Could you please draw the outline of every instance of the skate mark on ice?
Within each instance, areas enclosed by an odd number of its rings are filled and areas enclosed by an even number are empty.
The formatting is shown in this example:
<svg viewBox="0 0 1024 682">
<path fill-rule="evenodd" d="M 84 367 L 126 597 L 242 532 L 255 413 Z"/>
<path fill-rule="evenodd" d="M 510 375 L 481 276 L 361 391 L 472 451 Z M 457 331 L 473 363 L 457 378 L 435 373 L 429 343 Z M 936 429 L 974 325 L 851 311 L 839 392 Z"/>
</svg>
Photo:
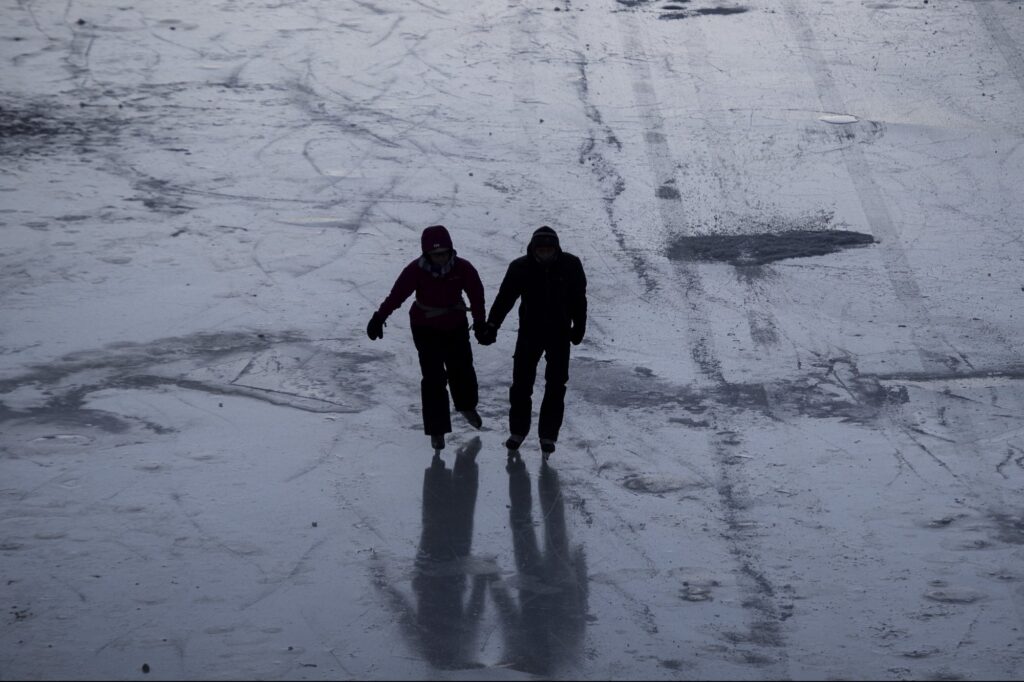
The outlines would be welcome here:
<svg viewBox="0 0 1024 682">
<path fill-rule="evenodd" d="M 901 237 L 891 211 L 861 145 L 848 143 L 855 134 L 852 126 L 833 127 L 833 133 L 841 144 L 840 152 L 868 225 L 881 244 L 880 255 L 895 295 L 912 323 L 914 345 L 925 369 L 935 371 L 941 366 L 952 368 L 961 364 L 971 367 L 971 363 L 935 326 L 916 279 L 915 272 L 903 247 Z M 792 0 L 784 0 L 781 8 L 812 78 L 822 111 L 840 112 L 849 111 L 828 65 L 819 58 L 821 43 L 803 9 Z M 885 127 L 877 124 L 871 128 L 871 134 L 879 134 Z"/>
<path fill-rule="evenodd" d="M 1024 92 L 1024 51 L 1022 51 L 1019 36 L 1015 37 L 1008 29 L 1010 22 L 1005 22 L 997 15 L 1002 11 L 997 7 L 991 6 L 987 3 L 971 3 L 975 9 L 998 49 L 1002 53 L 1009 71 L 1020 87 L 1021 92 Z M 1011 7 L 1007 2 L 1006 7 Z"/>
<path fill-rule="evenodd" d="M 578 161 L 580 165 L 588 165 L 595 176 L 602 194 L 605 213 L 617 244 L 621 251 L 629 257 L 633 269 L 643 283 L 648 294 L 657 288 L 657 281 L 650 275 L 648 265 L 643 254 L 626 243 L 627 232 L 620 224 L 615 214 L 615 205 L 618 198 L 626 189 L 625 179 L 611 159 L 622 150 L 622 145 L 612 128 L 605 123 L 599 109 L 591 100 L 589 88 L 588 71 L 589 62 L 585 54 L 577 53 L 577 64 L 580 76 L 577 80 L 577 93 L 588 119 L 597 128 L 590 131 L 580 150 Z"/>
<path fill-rule="evenodd" d="M 121 145 L 119 139 L 128 122 L 116 113 L 104 116 L 110 107 L 72 107 L 48 98 L 41 97 L 34 99 L 22 99 L 15 103 L 6 100 L 0 103 L 0 157 L 45 157 L 68 152 L 88 154 L 99 148 L 117 148 Z"/>
<path fill-rule="evenodd" d="M 1007 447 L 1005 458 L 996 466 L 996 472 L 1004 479 L 1008 480 L 1009 476 L 1002 470 L 1012 462 L 1020 469 L 1024 469 L 1024 451 L 1011 445 Z"/>
<path fill-rule="evenodd" d="M 0 381 L 0 395 L 11 396 L 0 402 L 0 422 L 19 422 L 22 428 L 38 431 L 38 425 L 50 424 L 97 429 L 111 433 L 123 433 L 137 425 L 158 434 L 172 433 L 174 429 L 139 418 L 86 407 L 91 395 L 108 389 L 127 390 L 171 386 L 218 395 L 249 397 L 275 405 L 317 413 L 353 413 L 367 408 L 374 383 L 370 367 L 387 359 L 343 350 L 345 343 L 334 340 L 311 340 L 292 332 L 272 333 L 224 332 L 160 339 L 147 343 L 117 343 L 100 350 L 74 352 L 52 363 L 31 365 L 23 374 Z"/>
<path fill-rule="evenodd" d="M 888 408 L 908 402 L 909 396 L 904 386 L 888 386 L 878 377 L 861 373 L 849 358 L 829 358 L 813 365 L 810 373 L 795 379 L 749 384 L 723 382 L 715 386 L 682 386 L 654 377 L 642 376 L 609 362 L 582 357 L 574 360 L 574 390 L 590 403 L 619 408 L 631 408 L 649 412 L 653 408 L 662 408 L 669 422 L 699 428 L 711 428 L 726 410 L 758 412 L 773 418 L 781 414 L 794 414 L 823 419 L 838 418 L 848 422 L 868 424 L 880 418 Z M 685 410 L 690 416 L 679 415 L 678 409 Z"/>
</svg>

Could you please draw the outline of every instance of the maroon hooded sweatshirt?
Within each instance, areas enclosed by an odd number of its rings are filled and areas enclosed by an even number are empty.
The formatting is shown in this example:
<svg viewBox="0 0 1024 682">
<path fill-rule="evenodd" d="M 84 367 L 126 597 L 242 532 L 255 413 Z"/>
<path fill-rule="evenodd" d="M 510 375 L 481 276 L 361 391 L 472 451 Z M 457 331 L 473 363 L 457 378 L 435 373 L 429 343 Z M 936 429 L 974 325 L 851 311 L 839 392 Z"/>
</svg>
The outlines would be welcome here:
<svg viewBox="0 0 1024 682">
<path fill-rule="evenodd" d="M 484 294 L 482 282 L 476 270 L 469 261 L 459 258 L 453 248 L 451 237 L 443 225 L 435 225 L 427 228 L 422 232 L 421 242 L 423 255 L 412 261 L 402 270 L 391 291 L 376 312 L 384 321 L 414 292 L 416 297 L 409 310 L 411 325 L 430 327 L 443 330 L 455 329 L 466 325 L 466 315 L 467 307 L 462 295 L 464 291 L 469 299 L 469 308 L 474 324 L 483 325 L 485 318 Z M 452 258 L 440 269 L 433 265 L 426 253 L 439 248 L 452 248 Z"/>
</svg>

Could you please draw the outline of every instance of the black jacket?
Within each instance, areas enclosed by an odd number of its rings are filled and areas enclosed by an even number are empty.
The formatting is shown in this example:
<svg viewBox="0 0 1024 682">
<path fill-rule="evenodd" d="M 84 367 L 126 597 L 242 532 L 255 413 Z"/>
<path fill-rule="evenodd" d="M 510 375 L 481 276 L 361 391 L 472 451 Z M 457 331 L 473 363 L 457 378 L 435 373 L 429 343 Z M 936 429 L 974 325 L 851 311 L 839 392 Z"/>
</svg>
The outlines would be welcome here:
<svg viewBox="0 0 1024 682">
<path fill-rule="evenodd" d="M 580 259 L 572 254 L 559 250 L 551 263 L 542 263 L 528 250 L 527 254 L 511 262 L 490 309 L 488 322 L 499 328 L 517 299 L 521 299 L 519 310 L 519 333 L 567 335 L 571 327 L 585 327 L 587 314 L 586 277 Z"/>
</svg>

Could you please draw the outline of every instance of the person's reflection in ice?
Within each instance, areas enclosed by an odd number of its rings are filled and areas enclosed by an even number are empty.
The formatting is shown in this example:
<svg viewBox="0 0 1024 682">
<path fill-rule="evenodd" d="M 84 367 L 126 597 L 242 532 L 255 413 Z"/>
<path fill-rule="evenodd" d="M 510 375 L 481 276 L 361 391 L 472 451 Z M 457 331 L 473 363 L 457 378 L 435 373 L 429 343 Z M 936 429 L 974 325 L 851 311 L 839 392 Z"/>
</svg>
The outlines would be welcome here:
<svg viewBox="0 0 1024 682">
<path fill-rule="evenodd" d="M 441 458 L 436 455 L 424 474 L 421 540 L 415 562 L 412 586 L 416 602 L 413 606 L 405 595 L 381 579 L 378 584 L 389 596 L 393 607 L 398 611 L 404 629 L 425 660 L 438 669 L 460 669 L 482 667 L 474 658 L 477 631 L 485 600 L 487 575 L 480 573 L 473 576 L 471 592 L 466 602 L 468 559 L 472 540 L 473 522 L 478 484 L 478 468 L 475 459 L 482 445 L 478 437 L 458 450 L 453 468 L 449 470 Z"/>
<path fill-rule="evenodd" d="M 533 521 L 530 477 L 521 458 L 510 458 L 509 465 L 510 518 L 517 569 L 518 605 L 500 580 L 491 583 L 491 592 L 498 609 L 505 634 L 507 664 L 514 669 L 535 674 L 548 674 L 564 663 L 577 660 L 582 646 L 587 608 L 587 573 L 585 555 L 581 546 L 570 551 L 566 529 L 564 507 L 557 472 L 545 464 L 541 468 L 538 483 L 541 516 L 544 522 L 544 552 L 539 549 Z"/>
</svg>

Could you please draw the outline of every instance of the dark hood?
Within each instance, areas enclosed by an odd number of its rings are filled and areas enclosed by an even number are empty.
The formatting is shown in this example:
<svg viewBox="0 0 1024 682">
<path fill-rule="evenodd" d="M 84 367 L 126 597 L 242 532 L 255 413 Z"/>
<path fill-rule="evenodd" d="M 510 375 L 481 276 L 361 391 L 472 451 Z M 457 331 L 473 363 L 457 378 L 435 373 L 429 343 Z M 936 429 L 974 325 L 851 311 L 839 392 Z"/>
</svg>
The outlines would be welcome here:
<svg viewBox="0 0 1024 682">
<path fill-rule="evenodd" d="M 543 226 L 534 231 L 527 248 L 527 253 L 532 256 L 534 248 L 538 246 L 544 246 L 548 245 L 556 247 L 558 254 L 561 250 L 559 240 L 556 232 L 550 226 Z"/>
<path fill-rule="evenodd" d="M 444 248 L 453 249 L 453 244 L 450 236 L 444 225 L 434 225 L 424 229 L 421 238 L 421 243 L 422 253 L 425 254 L 439 248 Z"/>
</svg>

